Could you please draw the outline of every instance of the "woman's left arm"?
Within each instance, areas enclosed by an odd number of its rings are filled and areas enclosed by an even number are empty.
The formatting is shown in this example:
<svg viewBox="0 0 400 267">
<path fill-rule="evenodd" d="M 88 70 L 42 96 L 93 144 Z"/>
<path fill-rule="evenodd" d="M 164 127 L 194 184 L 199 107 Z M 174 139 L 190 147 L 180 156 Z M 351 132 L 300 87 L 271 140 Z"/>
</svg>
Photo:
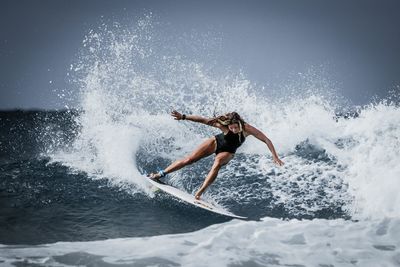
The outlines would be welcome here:
<svg viewBox="0 0 400 267">
<path fill-rule="evenodd" d="M 249 135 L 253 135 L 254 136 L 258 139 L 266 144 L 271 152 L 273 157 L 273 161 L 278 165 L 280 166 L 284 165 L 284 162 L 280 160 L 272 143 L 270 139 L 262 132 L 256 128 L 247 123 L 245 125 L 245 130 Z"/>
</svg>

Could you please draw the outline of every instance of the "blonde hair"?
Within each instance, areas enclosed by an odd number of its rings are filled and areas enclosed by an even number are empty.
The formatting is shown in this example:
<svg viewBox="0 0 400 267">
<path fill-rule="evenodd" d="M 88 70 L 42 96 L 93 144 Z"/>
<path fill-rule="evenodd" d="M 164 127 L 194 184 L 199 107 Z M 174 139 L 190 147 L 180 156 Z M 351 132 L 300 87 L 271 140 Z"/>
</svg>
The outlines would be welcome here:
<svg viewBox="0 0 400 267">
<path fill-rule="evenodd" d="M 225 126 L 236 123 L 239 125 L 240 133 L 241 131 L 242 133 L 244 124 L 246 123 L 237 112 L 231 112 L 224 115 L 217 116 L 211 119 L 207 122 L 208 125 L 212 125 L 217 122 Z M 239 139 L 241 139 L 241 137 L 239 134 Z"/>
</svg>

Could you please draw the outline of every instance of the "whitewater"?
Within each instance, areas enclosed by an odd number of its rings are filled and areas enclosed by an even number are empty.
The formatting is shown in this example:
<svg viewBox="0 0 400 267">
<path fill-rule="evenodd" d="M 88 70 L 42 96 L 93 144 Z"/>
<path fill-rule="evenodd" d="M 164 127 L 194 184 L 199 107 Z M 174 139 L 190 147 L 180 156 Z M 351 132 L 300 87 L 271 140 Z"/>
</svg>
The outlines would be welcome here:
<svg viewBox="0 0 400 267">
<path fill-rule="evenodd" d="M 147 231 L 145 235 L 110 238 L 66 241 L 61 239 L 56 242 L 35 244 L 0 242 L 0 263 L 4 266 L 66 266 L 75 265 L 98 266 L 364 266 L 400 266 L 400 122 L 400 110 L 397 102 L 389 99 L 373 101 L 368 105 L 355 107 L 342 100 L 324 78 L 313 73 L 299 74 L 297 82 L 285 84 L 278 90 L 257 85 L 240 72 L 216 69 L 163 46 L 165 42 L 154 31 L 155 26 L 152 18 L 145 18 L 131 28 L 119 25 L 102 26 L 88 33 L 82 44 L 82 50 L 67 74 L 78 93 L 65 90 L 59 93 L 66 104 L 77 98 L 79 103 L 77 115 L 72 117 L 73 137 L 67 142 L 50 127 L 41 129 L 38 135 L 47 137 L 40 156 L 49 159 L 45 166 L 64 166 L 72 173 L 83 173 L 88 181 L 107 181 L 107 188 L 117 188 L 133 197 L 138 205 L 143 201 L 160 204 L 164 212 L 153 216 L 166 223 L 179 224 L 172 230 Z M 223 218 L 188 207 L 174 199 L 154 193 L 146 180 L 145 174 L 165 167 L 171 162 L 188 154 L 205 139 L 219 132 L 215 128 L 186 121 L 175 121 L 168 113 L 173 109 L 186 113 L 208 117 L 236 110 L 246 121 L 266 133 L 274 144 L 285 165 L 281 167 L 274 165 L 268 147 L 256 139 L 249 137 L 229 164 L 221 170 L 215 182 L 203 196 L 237 214 L 249 217 L 247 221 Z M 168 182 L 194 195 L 212 164 L 211 156 L 168 176 Z M 145 229 L 149 221 L 144 217 L 137 217 Z M 198 229 L 188 230 L 194 222 L 203 222 Z M 143 209 L 152 207 L 143 203 Z M 153 218 L 151 225 L 158 223 Z"/>
</svg>

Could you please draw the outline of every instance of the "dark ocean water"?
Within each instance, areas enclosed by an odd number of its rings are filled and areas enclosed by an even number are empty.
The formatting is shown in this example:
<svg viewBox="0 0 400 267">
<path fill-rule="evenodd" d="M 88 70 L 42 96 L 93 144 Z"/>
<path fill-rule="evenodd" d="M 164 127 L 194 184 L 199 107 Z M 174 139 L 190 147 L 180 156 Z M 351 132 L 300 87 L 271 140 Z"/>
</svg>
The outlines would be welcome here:
<svg viewBox="0 0 400 267">
<path fill-rule="evenodd" d="M 229 221 L 229 218 L 211 213 L 185 204 L 165 195 L 158 194 L 153 198 L 142 192 L 137 193 L 133 183 L 112 184 L 108 178 L 94 179 L 83 171 L 73 169 L 58 162 L 52 161 L 48 154 L 58 149 L 67 148 L 74 139 L 79 128 L 74 120 L 80 113 L 68 111 L 49 112 L 39 111 L 12 111 L 0 113 L 0 159 L 0 244 L 34 244 L 51 243 L 59 241 L 84 241 L 128 237 L 137 237 L 190 232 L 218 223 Z M 348 218 L 347 214 L 341 209 L 340 202 L 324 206 L 312 212 L 292 211 L 281 203 L 274 204 L 274 197 L 267 192 L 262 198 L 252 196 L 250 201 L 244 201 L 228 198 L 219 202 L 233 212 L 247 216 L 253 221 L 265 216 L 287 219 L 294 218 Z M 265 192 L 271 188 L 266 177 L 258 175 L 248 175 L 224 185 L 216 182 L 214 186 L 217 191 L 223 187 L 239 189 L 245 179 L 248 187 L 245 192 L 252 192 L 251 186 L 259 186 L 258 181 L 265 178 Z M 310 161 L 329 161 L 323 150 L 319 150 L 306 142 L 298 145 L 294 153 L 298 156 Z M 137 160 L 138 169 L 144 172 L 148 172 L 170 161 L 149 155 L 139 149 Z M 212 163 L 212 158 L 207 158 L 188 168 L 190 174 L 203 173 Z M 185 186 L 189 191 L 197 189 L 203 178 L 184 180 Z M 238 163 L 243 157 L 256 162 L 258 158 L 237 154 Z M 318 198 L 325 198 L 322 188 Z M 297 187 L 293 183 L 293 191 Z"/>
</svg>

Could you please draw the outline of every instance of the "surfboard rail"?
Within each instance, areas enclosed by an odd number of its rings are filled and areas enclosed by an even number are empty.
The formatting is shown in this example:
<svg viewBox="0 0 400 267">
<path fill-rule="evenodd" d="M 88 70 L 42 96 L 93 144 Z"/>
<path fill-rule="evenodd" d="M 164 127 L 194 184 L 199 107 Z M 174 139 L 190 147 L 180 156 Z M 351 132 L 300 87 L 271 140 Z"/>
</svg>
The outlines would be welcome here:
<svg viewBox="0 0 400 267">
<path fill-rule="evenodd" d="M 197 200 L 194 196 L 177 188 L 160 181 L 152 179 L 146 177 L 150 184 L 155 187 L 166 193 L 171 195 L 185 202 L 200 208 L 222 215 L 234 218 L 241 219 L 247 219 L 247 217 L 237 215 L 232 213 L 233 212 L 228 211 L 221 207 L 216 206 L 201 199 Z"/>
</svg>

